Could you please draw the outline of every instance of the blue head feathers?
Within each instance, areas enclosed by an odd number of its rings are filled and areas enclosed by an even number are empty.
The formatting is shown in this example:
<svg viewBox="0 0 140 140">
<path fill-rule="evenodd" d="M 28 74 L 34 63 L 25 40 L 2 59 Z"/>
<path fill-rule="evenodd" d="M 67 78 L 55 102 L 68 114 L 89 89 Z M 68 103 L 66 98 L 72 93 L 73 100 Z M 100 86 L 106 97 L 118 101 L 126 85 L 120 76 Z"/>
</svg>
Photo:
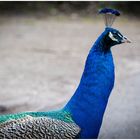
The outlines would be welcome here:
<svg viewBox="0 0 140 140">
<path fill-rule="evenodd" d="M 101 14 L 112 14 L 118 16 L 120 16 L 120 12 L 116 10 L 107 8 L 103 8 L 105 9 L 102 9 L 98 12 Z"/>
<path fill-rule="evenodd" d="M 105 20 L 105 24 L 107 27 L 111 27 L 115 20 L 117 16 L 120 16 L 120 12 L 116 10 L 107 8 L 103 8 L 105 9 L 101 9 L 99 12 L 99 14 L 102 14 L 103 15 Z"/>
</svg>

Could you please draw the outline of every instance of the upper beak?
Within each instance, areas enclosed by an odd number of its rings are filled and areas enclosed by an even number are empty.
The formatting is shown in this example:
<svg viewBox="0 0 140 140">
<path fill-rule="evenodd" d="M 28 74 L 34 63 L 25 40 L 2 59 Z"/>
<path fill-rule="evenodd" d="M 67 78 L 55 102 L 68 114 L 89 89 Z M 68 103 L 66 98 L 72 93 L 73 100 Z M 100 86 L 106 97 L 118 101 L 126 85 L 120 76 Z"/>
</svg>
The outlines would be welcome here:
<svg viewBox="0 0 140 140">
<path fill-rule="evenodd" d="M 122 43 L 131 43 L 131 40 L 130 40 L 124 36 L 122 40 Z"/>
</svg>

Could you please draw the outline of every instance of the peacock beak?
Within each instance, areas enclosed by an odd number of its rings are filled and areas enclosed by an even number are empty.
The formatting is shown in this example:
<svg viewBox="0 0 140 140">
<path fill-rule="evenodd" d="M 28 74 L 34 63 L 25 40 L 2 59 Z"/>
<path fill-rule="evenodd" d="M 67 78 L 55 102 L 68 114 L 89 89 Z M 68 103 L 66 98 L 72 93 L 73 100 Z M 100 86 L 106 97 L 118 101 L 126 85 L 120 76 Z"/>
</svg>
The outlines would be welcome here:
<svg viewBox="0 0 140 140">
<path fill-rule="evenodd" d="M 131 40 L 130 40 L 124 36 L 121 42 L 124 43 L 131 43 Z"/>
</svg>

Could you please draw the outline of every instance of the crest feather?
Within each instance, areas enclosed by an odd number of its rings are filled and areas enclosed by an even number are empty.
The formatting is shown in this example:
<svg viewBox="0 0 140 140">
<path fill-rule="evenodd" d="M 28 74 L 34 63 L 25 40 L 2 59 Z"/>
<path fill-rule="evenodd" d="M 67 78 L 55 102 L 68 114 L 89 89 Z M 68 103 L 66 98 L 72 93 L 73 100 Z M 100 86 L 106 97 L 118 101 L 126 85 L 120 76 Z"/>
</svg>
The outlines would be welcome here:
<svg viewBox="0 0 140 140">
<path fill-rule="evenodd" d="M 107 27 L 111 27 L 115 20 L 117 16 L 120 16 L 120 12 L 117 10 L 106 8 L 104 8 L 100 10 L 99 13 L 99 14 L 103 14 L 105 20 L 105 24 Z"/>
</svg>

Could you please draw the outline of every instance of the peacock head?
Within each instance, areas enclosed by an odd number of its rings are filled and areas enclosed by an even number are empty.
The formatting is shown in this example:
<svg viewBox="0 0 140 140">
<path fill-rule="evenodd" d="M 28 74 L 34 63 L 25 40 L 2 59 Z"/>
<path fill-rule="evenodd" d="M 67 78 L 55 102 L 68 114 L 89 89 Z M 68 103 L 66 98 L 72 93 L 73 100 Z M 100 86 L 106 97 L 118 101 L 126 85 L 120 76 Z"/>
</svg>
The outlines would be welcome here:
<svg viewBox="0 0 140 140">
<path fill-rule="evenodd" d="M 131 43 L 131 42 L 128 38 L 123 35 L 117 30 L 113 28 L 109 27 L 106 27 L 104 32 L 103 35 L 103 39 L 104 43 L 107 47 L 111 47 L 118 44 L 127 43 Z"/>
<path fill-rule="evenodd" d="M 120 12 L 116 10 L 107 8 L 104 8 L 100 10 L 99 13 L 100 15 L 101 13 L 104 17 L 105 25 L 106 26 L 105 30 L 101 36 L 103 37 L 103 40 L 102 40 L 104 44 L 107 48 L 109 48 L 115 45 L 127 42 L 128 43 L 132 42 L 124 36 L 117 30 L 111 27 L 113 24 L 116 18 L 116 17 L 120 16 Z"/>
</svg>

